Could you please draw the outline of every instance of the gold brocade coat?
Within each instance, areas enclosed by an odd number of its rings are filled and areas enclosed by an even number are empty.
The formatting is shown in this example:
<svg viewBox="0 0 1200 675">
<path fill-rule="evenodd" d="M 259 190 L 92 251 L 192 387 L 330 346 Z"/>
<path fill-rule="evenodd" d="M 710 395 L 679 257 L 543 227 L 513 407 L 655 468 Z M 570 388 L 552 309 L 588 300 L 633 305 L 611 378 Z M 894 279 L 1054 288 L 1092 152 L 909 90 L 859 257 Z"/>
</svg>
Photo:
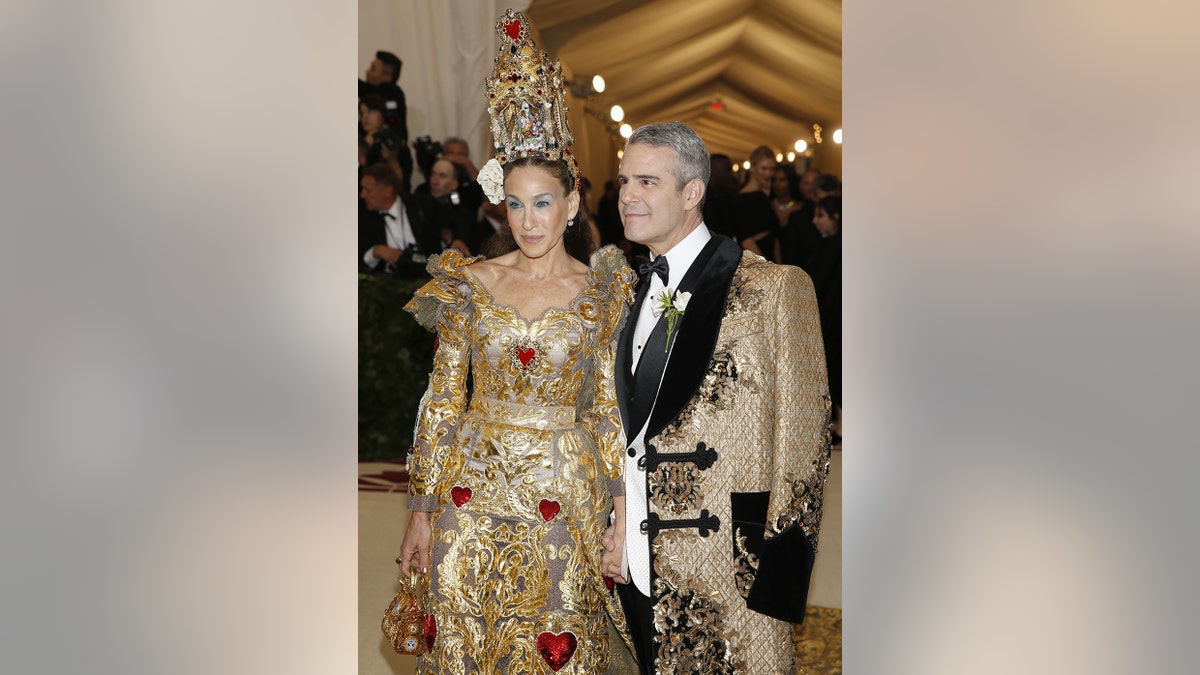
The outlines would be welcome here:
<svg viewBox="0 0 1200 675">
<path fill-rule="evenodd" d="M 812 282 L 799 268 L 774 264 L 741 249 L 727 237 L 714 235 L 698 258 L 679 290 L 693 293 L 677 328 L 647 427 L 645 458 L 648 517 L 642 528 L 650 536 L 652 620 L 657 673 L 744 673 L 758 675 L 795 672 L 793 624 L 802 622 L 820 522 L 822 492 L 829 465 L 829 403 L 821 329 Z M 630 436 L 636 433 L 629 420 L 635 383 L 629 372 L 633 322 L 618 346 L 616 379 L 623 419 Z M 636 316 L 643 298 L 640 293 L 631 311 Z"/>
<path fill-rule="evenodd" d="M 550 308 L 530 322 L 510 306 L 498 304 L 467 268 L 472 261 L 450 250 L 430 260 L 431 279 L 405 308 L 438 336 L 429 387 L 420 406 L 410 467 L 409 509 L 432 512 L 431 572 L 425 577 L 427 608 L 435 620 L 426 637 L 433 649 L 417 661 L 420 673 L 547 673 L 593 675 L 610 671 L 610 636 L 624 630 L 624 619 L 600 572 L 601 538 L 611 506 L 611 490 L 622 490 L 624 441 L 612 378 L 616 343 L 632 297 L 633 275 L 619 250 L 609 246 L 593 255 L 586 288 L 565 308 Z"/>
</svg>

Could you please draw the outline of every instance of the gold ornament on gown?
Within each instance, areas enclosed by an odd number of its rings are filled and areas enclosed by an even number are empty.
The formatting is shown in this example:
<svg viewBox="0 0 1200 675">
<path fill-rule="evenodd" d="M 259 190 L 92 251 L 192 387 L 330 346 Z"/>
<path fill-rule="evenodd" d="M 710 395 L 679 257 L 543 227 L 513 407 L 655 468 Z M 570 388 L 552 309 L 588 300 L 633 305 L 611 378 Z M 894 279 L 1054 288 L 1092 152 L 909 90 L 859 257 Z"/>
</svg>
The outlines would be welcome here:
<svg viewBox="0 0 1200 675">
<path fill-rule="evenodd" d="M 564 309 L 552 308 L 530 321 L 513 308 L 496 302 L 466 266 L 474 261 L 449 250 L 429 262 L 433 277 L 405 308 L 440 336 L 429 390 L 418 420 L 416 449 L 411 467 L 410 508 L 432 511 L 433 540 L 427 599 L 438 629 L 435 642 L 419 663 L 423 673 L 603 673 L 609 670 L 609 617 L 624 632 L 624 617 L 600 573 L 601 537 L 611 505 L 610 486 L 620 482 L 624 446 L 613 380 L 616 341 L 633 295 L 634 277 L 619 250 L 609 246 L 594 255 L 586 288 Z"/>
</svg>

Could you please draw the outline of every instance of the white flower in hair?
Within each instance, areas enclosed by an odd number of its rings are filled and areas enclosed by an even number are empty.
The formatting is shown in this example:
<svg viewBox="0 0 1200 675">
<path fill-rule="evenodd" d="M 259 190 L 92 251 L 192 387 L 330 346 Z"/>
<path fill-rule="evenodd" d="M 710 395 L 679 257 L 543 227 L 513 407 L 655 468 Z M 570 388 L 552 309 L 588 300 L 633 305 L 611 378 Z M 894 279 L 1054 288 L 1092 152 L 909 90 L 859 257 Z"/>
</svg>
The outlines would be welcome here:
<svg viewBox="0 0 1200 675">
<path fill-rule="evenodd" d="M 482 167 L 477 176 L 477 181 L 491 204 L 498 204 L 504 199 L 505 195 L 503 187 L 504 176 L 502 167 L 496 158 L 492 158 Z"/>
</svg>

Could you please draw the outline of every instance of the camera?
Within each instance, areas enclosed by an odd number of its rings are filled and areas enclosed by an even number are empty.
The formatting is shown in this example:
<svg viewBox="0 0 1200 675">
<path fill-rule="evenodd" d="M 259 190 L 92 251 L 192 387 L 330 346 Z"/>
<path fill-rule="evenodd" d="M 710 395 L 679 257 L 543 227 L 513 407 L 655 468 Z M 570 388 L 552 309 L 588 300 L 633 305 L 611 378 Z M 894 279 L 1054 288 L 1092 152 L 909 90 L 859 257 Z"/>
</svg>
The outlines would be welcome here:
<svg viewBox="0 0 1200 675">
<path fill-rule="evenodd" d="M 432 166 L 443 153 L 443 147 L 440 142 L 431 140 L 430 136 L 427 135 L 416 138 L 413 142 L 413 146 L 415 151 L 417 165 L 422 173 L 427 177 L 432 173 Z"/>
<path fill-rule="evenodd" d="M 386 128 L 375 134 L 375 138 L 385 147 L 390 151 L 394 152 L 404 145 L 404 140 L 396 129 Z"/>
</svg>

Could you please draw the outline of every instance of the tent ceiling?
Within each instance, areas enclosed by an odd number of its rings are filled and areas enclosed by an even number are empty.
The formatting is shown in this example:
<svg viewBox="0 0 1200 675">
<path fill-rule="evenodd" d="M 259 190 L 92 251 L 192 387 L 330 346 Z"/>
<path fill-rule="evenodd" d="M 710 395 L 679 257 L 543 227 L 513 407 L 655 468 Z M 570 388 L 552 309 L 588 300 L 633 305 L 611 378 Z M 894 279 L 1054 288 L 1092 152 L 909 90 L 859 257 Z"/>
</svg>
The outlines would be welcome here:
<svg viewBox="0 0 1200 675">
<path fill-rule="evenodd" d="M 534 0 L 526 12 L 539 34 L 539 45 L 561 59 L 567 71 L 577 76 L 604 75 L 607 90 L 592 100 L 590 107 L 603 110 L 620 103 L 631 125 L 678 119 L 687 122 L 703 136 L 711 151 L 742 159 L 760 143 L 786 152 L 799 137 L 813 142 L 813 123 L 829 132 L 841 126 L 841 0 L 538 0 Z M 721 100 L 724 109 L 713 110 L 712 101 Z"/>
</svg>

